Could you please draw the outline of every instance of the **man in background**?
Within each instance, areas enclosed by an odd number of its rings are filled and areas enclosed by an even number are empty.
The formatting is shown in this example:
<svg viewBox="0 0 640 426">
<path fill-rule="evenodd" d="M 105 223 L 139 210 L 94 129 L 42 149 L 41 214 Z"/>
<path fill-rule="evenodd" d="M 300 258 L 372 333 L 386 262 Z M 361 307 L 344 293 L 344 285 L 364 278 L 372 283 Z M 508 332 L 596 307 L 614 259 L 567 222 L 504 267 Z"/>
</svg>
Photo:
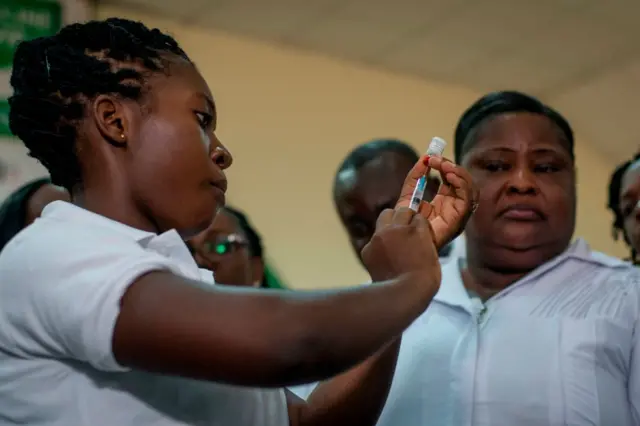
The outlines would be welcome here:
<svg viewBox="0 0 640 426">
<path fill-rule="evenodd" d="M 408 144 L 396 139 L 378 139 L 359 145 L 348 154 L 339 167 L 334 179 L 333 192 L 334 204 L 354 250 L 359 259 L 363 248 L 370 240 L 374 232 L 377 219 L 381 212 L 385 209 L 394 207 L 399 196 L 404 181 L 409 171 L 419 159 L 419 154 Z M 430 201 L 436 194 L 440 184 L 440 178 L 430 175 L 423 200 Z M 442 261 L 451 256 L 454 250 L 464 248 L 458 238 L 454 243 L 442 248 L 439 254 Z"/>
</svg>

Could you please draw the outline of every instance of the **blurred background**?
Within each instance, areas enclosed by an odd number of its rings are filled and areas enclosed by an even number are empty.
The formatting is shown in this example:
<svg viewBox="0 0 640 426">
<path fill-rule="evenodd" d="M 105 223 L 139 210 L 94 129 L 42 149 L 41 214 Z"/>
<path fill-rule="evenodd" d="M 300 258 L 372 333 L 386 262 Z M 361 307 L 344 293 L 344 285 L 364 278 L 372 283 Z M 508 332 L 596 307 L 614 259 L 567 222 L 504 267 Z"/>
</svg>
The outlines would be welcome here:
<svg viewBox="0 0 640 426">
<path fill-rule="evenodd" d="M 539 97 L 567 116 L 576 131 L 579 196 L 577 235 L 585 237 L 594 248 L 621 257 L 628 252 L 612 239 L 606 201 L 608 179 L 615 165 L 631 157 L 640 148 L 640 48 L 639 3 L 626 0 L 392 0 L 122 0 L 90 2 L 82 0 L 0 0 L 0 197 L 28 179 L 46 174 L 39 164 L 26 156 L 24 147 L 8 132 L 6 99 L 10 94 L 9 80 L 12 50 L 17 40 L 55 32 L 63 24 L 79 20 L 116 16 L 140 20 L 172 34 L 204 74 L 216 97 L 220 138 L 234 154 L 234 165 L 229 171 L 229 203 L 246 211 L 262 234 L 269 257 L 286 284 L 294 288 L 324 288 L 361 283 L 368 279 L 354 257 L 332 206 L 331 189 L 333 175 L 349 149 L 372 138 L 393 137 L 406 140 L 422 152 L 433 135 L 450 140 L 459 115 L 477 98 L 490 90 L 517 89 Z"/>
</svg>

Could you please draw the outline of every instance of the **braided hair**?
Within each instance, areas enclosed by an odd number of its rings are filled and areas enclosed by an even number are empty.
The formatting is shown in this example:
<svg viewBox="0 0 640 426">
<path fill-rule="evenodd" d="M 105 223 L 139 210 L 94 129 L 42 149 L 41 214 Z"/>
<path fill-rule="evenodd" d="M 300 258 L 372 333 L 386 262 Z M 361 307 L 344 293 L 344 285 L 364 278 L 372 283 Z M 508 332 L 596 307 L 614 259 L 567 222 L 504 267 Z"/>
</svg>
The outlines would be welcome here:
<svg viewBox="0 0 640 426">
<path fill-rule="evenodd" d="M 625 174 L 629 167 L 638 160 L 640 160 L 640 153 L 637 153 L 632 159 L 621 164 L 615 169 L 610 178 L 608 189 L 608 202 L 607 206 L 614 216 L 614 220 L 612 226 L 612 235 L 614 240 L 618 240 L 621 235 L 626 243 L 631 249 L 631 253 L 630 260 L 635 264 L 639 264 L 638 254 L 624 230 L 624 216 L 620 207 L 620 199 L 622 187 L 622 181 Z"/>
<path fill-rule="evenodd" d="M 74 24 L 64 27 L 55 35 L 21 42 L 15 51 L 11 81 L 14 93 L 9 99 L 10 110 L 9 125 L 12 133 L 21 139 L 29 151 L 29 155 L 40 161 L 48 169 L 53 183 L 70 190 L 81 181 L 81 170 L 76 151 L 77 126 L 85 115 L 88 101 L 100 94 L 112 94 L 139 101 L 145 92 L 146 81 L 150 74 L 165 70 L 167 56 L 174 55 L 192 63 L 173 38 L 157 29 L 149 29 L 143 23 L 117 18 L 110 19 Z"/>
</svg>

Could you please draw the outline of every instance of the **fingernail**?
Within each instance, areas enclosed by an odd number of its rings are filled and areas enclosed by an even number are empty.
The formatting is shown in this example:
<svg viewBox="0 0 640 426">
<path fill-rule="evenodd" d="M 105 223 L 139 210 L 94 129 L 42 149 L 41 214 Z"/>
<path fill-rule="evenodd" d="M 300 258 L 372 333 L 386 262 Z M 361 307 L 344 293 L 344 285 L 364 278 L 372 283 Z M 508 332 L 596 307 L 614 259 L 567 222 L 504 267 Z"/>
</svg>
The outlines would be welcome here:
<svg viewBox="0 0 640 426">
<path fill-rule="evenodd" d="M 428 166 L 429 164 L 430 156 L 425 156 L 424 161 L 423 159 L 423 164 Z"/>
</svg>

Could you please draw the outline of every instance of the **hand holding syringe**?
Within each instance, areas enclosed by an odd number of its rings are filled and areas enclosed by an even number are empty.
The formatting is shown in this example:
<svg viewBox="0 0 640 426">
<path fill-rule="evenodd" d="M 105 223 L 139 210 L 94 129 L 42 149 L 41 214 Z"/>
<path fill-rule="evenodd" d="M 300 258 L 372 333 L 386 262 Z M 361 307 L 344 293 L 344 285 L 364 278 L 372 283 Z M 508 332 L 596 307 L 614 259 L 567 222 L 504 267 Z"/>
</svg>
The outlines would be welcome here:
<svg viewBox="0 0 640 426">
<path fill-rule="evenodd" d="M 412 210 L 428 220 L 432 230 L 435 244 L 438 249 L 450 242 L 462 232 L 471 214 L 477 206 L 478 192 L 469 173 L 462 167 L 442 157 L 446 142 L 439 138 L 434 138 L 431 142 L 426 155 L 422 156 L 408 174 L 403 185 L 395 210 L 403 208 Z M 434 198 L 428 202 L 424 202 L 423 198 L 430 168 L 438 171 L 443 182 L 440 186 Z"/>
<path fill-rule="evenodd" d="M 428 169 L 427 172 L 419 179 L 412 195 L 410 206 L 409 206 L 413 211 L 418 212 L 423 200 L 428 177 Z M 438 137 L 434 137 L 428 147 L 427 154 L 430 157 L 440 157 L 442 156 L 447 143 L 442 139 Z"/>
</svg>

